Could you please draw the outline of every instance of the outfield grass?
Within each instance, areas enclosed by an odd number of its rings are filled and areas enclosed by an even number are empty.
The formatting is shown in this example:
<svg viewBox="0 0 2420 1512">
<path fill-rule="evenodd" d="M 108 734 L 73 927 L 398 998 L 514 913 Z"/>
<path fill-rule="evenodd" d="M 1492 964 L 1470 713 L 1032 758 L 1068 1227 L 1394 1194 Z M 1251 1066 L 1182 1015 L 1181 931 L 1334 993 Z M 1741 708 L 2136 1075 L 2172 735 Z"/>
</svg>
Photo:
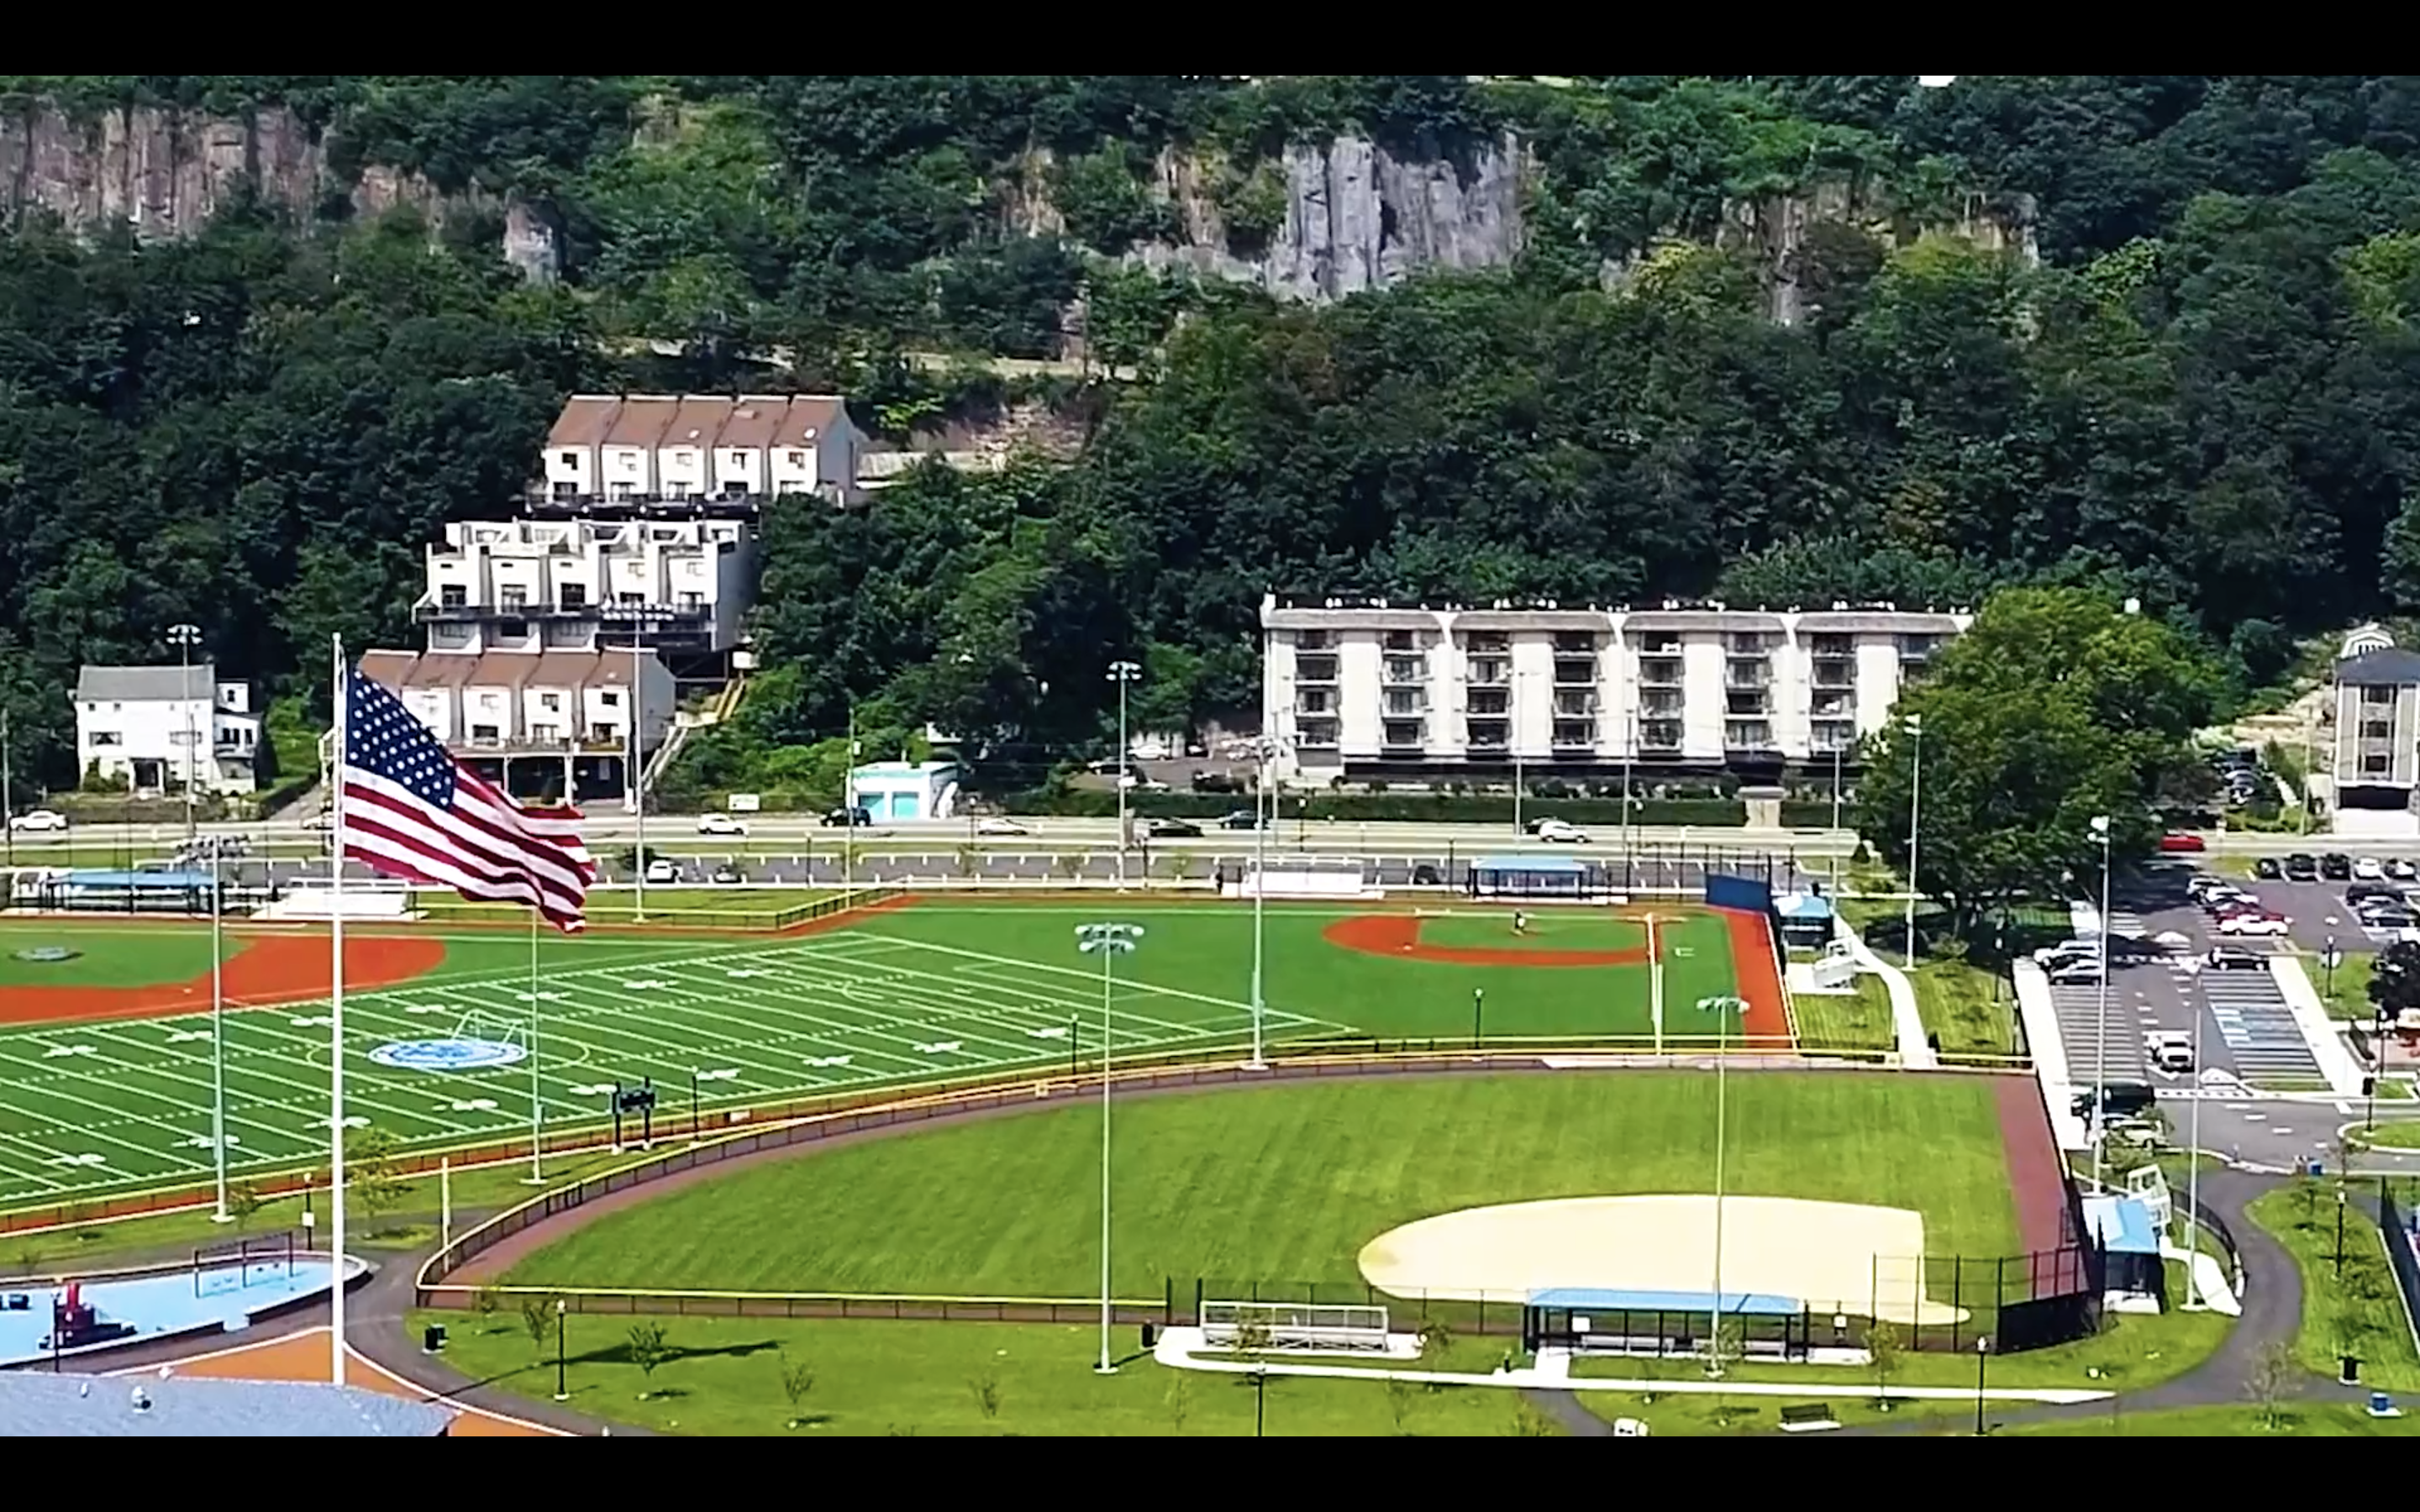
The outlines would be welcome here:
<svg viewBox="0 0 2420 1512">
<path fill-rule="evenodd" d="M 211 956 L 208 927 L 170 931 L 137 926 L 118 927 L 87 923 L 60 924 L 21 920 L 0 920 L 0 990 L 14 986 L 130 987 L 188 981 L 209 971 Z M 17 951 L 57 946 L 80 952 L 73 960 L 44 963 L 19 960 Z M 231 953 L 237 942 L 228 940 L 226 953 Z"/>
<path fill-rule="evenodd" d="M 1357 1254 L 1371 1238 L 1409 1220 L 1475 1206 L 1546 1197 L 1712 1190 L 1714 1079 L 1684 1072 L 1320 1083 L 1150 1098 L 1118 1108 L 1113 1124 L 1114 1288 L 1125 1296 L 1158 1296 L 1166 1280 L 1357 1284 Z M 520 1262 L 513 1285 L 1085 1296 L 1098 1284 L 1100 1119 L 1095 1108 L 1065 1108 L 878 1138 L 836 1150 L 768 1163 L 607 1215 Z M 1933 1254 L 2008 1255 L 2018 1244 L 1992 1088 L 1980 1079 L 1763 1073 L 1731 1078 L 1727 1191 L 1886 1204 L 1924 1211 Z"/>
<path fill-rule="evenodd" d="M 1328 907 L 1265 910 L 1264 990 L 1270 1004 L 1380 1038 L 1468 1038 L 1473 1030 L 1475 992 L 1484 991 L 1480 1028 L 1488 1037 L 1590 1034 L 1643 1036 L 1652 1032 L 1651 972 L 1644 964 L 1538 968 L 1392 958 L 1344 949 L 1323 935 L 1354 911 Z M 1116 964 L 1120 979 L 1249 1001 L 1251 987 L 1252 918 L 1236 907 L 1129 904 L 1107 899 L 1081 905 L 926 903 L 865 919 L 858 931 L 985 954 L 1063 962 L 1079 962 L 1074 927 L 1087 921 L 1125 918 L 1144 926 L 1139 949 Z M 1660 921 L 1667 1037 L 1713 1036 L 1726 1029 L 1696 1003 L 1735 994 L 1728 927 L 1718 916 L 1700 911 Z M 1420 919 L 1423 944 L 1495 949 L 1600 949 L 1642 948 L 1644 933 L 1628 933 L 1621 920 L 1535 911 L 1530 917 L 1539 934 L 1525 942 L 1511 935 L 1509 911 L 1492 908 Z M 1737 1014 L 1727 1011 L 1728 1033 L 1738 1033 Z"/>
<path fill-rule="evenodd" d="M 2398 1392 L 2420 1391 L 2420 1362 L 2377 1226 L 2355 1202 L 2344 1209 L 2344 1261 L 2340 1275 L 2335 1265 L 2336 1210 L 2333 1186 L 2312 1181 L 2307 1205 L 2302 1182 L 2257 1197 L 2248 1209 L 2250 1215 L 2284 1245 L 2300 1267 L 2304 1289 L 2303 1318 L 2294 1349 L 2296 1364 L 2314 1373 L 2334 1377 L 2340 1354 L 2350 1353 L 2363 1360 L 2362 1379 L 2371 1388 Z"/>
<path fill-rule="evenodd" d="M 572 1314 L 566 1324 L 571 1409 L 681 1435 L 854 1436 L 861 1435 L 1248 1436 L 1255 1431 L 1255 1392 L 1245 1377 L 1167 1369 L 1148 1358 L 1128 1358 L 1112 1377 L 1094 1374 L 1098 1332 L 1089 1327 L 1025 1324 L 657 1318 Z M 1266 1382 L 1264 1433 L 1274 1437 L 1416 1435 L 1499 1436 L 1557 1431 L 1524 1410 L 1519 1392 L 1501 1388 L 1389 1391 L 1383 1382 L 1272 1377 Z M 517 1315 L 412 1314 L 411 1336 L 431 1322 L 449 1328 L 448 1363 L 485 1382 L 535 1398 L 551 1398 L 555 1384 L 553 1328 L 535 1343 Z M 649 1377 L 628 1361 L 629 1329 L 649 1320 L 660 1326 L 674 1356 Z M 784 1366 L 812 1371 L 812 1385 L 795 1411 L 783 1389 Z M 1112 1348 L 1129 1357 L 1139 1349 L 1135 1330 L 1120 1328 Z"/>
</svg>

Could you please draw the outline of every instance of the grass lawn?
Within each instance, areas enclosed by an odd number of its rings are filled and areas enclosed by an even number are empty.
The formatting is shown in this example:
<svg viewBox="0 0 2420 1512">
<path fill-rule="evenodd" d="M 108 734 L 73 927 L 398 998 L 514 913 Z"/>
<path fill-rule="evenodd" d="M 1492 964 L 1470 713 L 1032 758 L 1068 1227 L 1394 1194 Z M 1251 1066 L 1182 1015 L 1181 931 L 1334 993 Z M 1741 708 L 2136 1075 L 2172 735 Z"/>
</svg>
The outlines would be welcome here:
<svg viewBox="0 0 2420 1512">
<path fill-rule="evenodd" d="M 1922 960 L 1913 978 L 1919 1013 L 1928 1031 L 1938 1036 L 1944 1054 L 2013 1056 L 2015 1007 L 2012 995 L 1993 972 L 1959 962 Z"/>
<path fill-rule="evenodd" d="M 1160 1296 L 1164 1281 L 1337 1283 L 1358 1294 L 1357 1252 L 1373 1237 L 1412 1219 L 1493 1203 L 1562 1196 L 1711 1190 L 1714 1118 L 1712 1077 L 1688 1072 L 1340 1082 L 1150 1098 L 1116 1112 L 1114 1288 L 1125 1297 Z M 521 1262 L 513 1285 L 1081 1296 L 1096 1284 L 1100 1125 L 1097 1110 L 1073 1107 L 898 1135 L 761 1165 L 604 1217 Z M 1931 1252 L 2003 1255 L 2017 1244 L 1992 1088 L 1982 1080 L 1837 1073 L 1735 1076 L 1730 1092 L 1728 1191 L 1883 1203 L 1924 1211 Z"/>
<path fill-rule="evenodd" d="M 27 920 L 0 920 L 0 989 L 16 986 L 132 987 L 189 981 L 211 969 L 208 924 L 171 930 Z M 18 958 L 17 951 L 58 946 L 80 953 L 66 962 L 29 962 Z M 238 942 L 227 940 L 228 954 Z"/>
<path fill-rule="evenodd" d="M 1248 1436 L 1255 1431 L 1255 1391 L 1244 1377 L 1170 1370 L 1148 1358 L 1128 1358 L 1112 1377 L 1094 1375 L 1098 1335 L 1091 1327 L 1023 1324 L 659 1318 L 572 1314 L 565 1335 L 571 1408 L 601 1417 L 684 1435 L 871 1435 Z M 1268 1436 L 1507 1435 L 1553 1433 L 1512 1389 L 1388 1390 L 1383 1382 L 1272 1378 L 1266 1382 L 1264 1430 Z M 486 1318 L 448 1311 L 411 1316 L 411 1337 L 431 1321 L 449 1328 L 448 1362 L 483 1381 L 535 1398 L 551 1398 L 555 1385 L 553 1329 L 535 1343 L 516 1313 Z M 672 1356 L 649 1377 L 628 1361 L 629 1329 L 649 1320 L 661 1327 Z M 814 1382 L 794 1410 L 784 1389 L 785 1367 L 811 1371 Z M 1112 1348 L 1131 1355 L 1138 1346 L 1135 1331 L 1121 1328 Z"/>
<path fill-rule="evenodd" d="M 1329 906 L 1265 910 L 1264 987 L 1270 1005 L 1379 1038 L 1470 1037 L 1476 991 L 1484 991 L 1481 1032 L 1490 1037 L 1587 1034 L 1644 1035 L 1652 1031 L 1651 974 L 1645 965 L 1530 967 L 1388 957 L 1343 948 L 1323 933 L 1356 913 Z M 1144 926 L 1140 947 L 1117 964 L 1120 979 L 1249 1001 L 1253 951 L 1251 912 L 1233 906 L 1115 904 L 1078 906 L 927 903 L 865 919 L 858 931 L 994 956 L 1061 963 L 1078 963 L 1074 927 L 1095 919 L 1126 918 Z M 1660 921 L 1668 1037 L 1714 1036 L 1719 1028 L 1696 1003 L 1734 993 L 1728 927 L 1717 915 L 1693 912 Z M 1644 933 L 1623 919 L 1540 909 L 1529 913 L 1535 934 L 1524 940 L 1511 934 L 1509 910 L 1490 908 L 1420 918 L 1418 929 L 1423 946 L 1496 949 L 1620 949 L 1644 947 Z"/>
<path fill-rule="evenodd" d="M 2130 1415 L 2124 1413 L 2027 1424 L 2014 1424 L 1994 1429 L 1994 1436 L 2111 1436 L 2226 1438 L 2410 1437 L 2420 1433 L 2420 1419 L 2375 1420 L 2357 1406 L 2287 1402 L 2280 1407 L 2280 1420 L 2273 1426 L 2264 1421 L 2260 1409 L 2249 1404 L 2176 1410 Z"/>
<path fill-rule="evenodd" d="M 2410 1149 L 2420 1149 L 2420 1119 L 2398 1119 L 2390 1121 L 2381 1121 L 2366 1133 L 2356 1130 L 2352 1136 L 2355 1142 L 2371 1148 Z"/>
<path fill-rule="evenodd" d="M 2334 1378 L 2340 1354 L 2350 1353 L 2363 1360 L 2362 1381 L 2373 1388 L 2397 1392 L 2420 1391 L 2420 1356 L 2416 1356 L 2401 1301 L 2375 1223 L 2356 1203 L 2348 1203 L 2344 1215 L 2344 1263 L 2340 1277 L 2335 1267 L 2335 1206 L 2333 1187 L 2319 1182 L 2298 1183 L 2255 1199 L 2249 1213 L 2290 1252 L 2300 1267 L 2304 1294 L 2302 1327 L 2295 1342 L 2295 1362 L 2307 1370 Z"/>
<path fill-rule="evenodd" d="M 1848 996 L 1800 993 L 1793 997 L 1800 1043 L 1809 1049 L 1887 1051 L 1896 1047 L 1896 1038 L 1892 1011 L 1885 984 L 1879 976 L 1862 974 L 1854 979 L 1855 992 Z"/>
<path fill-rule="evenodd" d="M 2302 963 L 2305 973 L 2333 1018 L 2368 1020 L 2374 1016 L 2374 1008 L 2367 991 L 2376 957 L 2375 951 L 2343 950 L 2339 964 L 2332 975 L 2324 969 L 2317 956 L 2306 956 Z"/>
</svg>

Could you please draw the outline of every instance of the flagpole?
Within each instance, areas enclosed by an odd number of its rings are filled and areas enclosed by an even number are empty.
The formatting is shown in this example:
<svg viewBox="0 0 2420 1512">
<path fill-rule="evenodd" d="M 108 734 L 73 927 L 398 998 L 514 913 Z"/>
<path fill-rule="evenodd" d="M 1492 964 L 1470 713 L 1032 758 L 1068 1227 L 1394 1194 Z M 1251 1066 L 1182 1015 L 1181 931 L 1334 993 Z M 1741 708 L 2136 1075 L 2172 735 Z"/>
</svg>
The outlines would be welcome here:
<svg viewBox="0 0 2420 1512">
<path fill-rule="evenodd" d="M 534 903 L 530 917 L 530 1012 L 528 1056 L 531 1069 L 532 1166 L 524 1184 L 544 1185 L 541 1156 L 542 1145 L 542 1108 L 538 1063 L 539 966 L 540 914 Z"/>
<path fill-rule="evenodd" d="M 332 931 L 331 1067 L 332 1381 L 341 1386 L 347 1380 L 345 1255 L 346 1240 L 344 1140 L 344 907 L 342 877 L 345 861 L 345 778 L 349 686 L 341 636 L 333 636 L 334 675 L 334 771 L 331 898 Z"/>
<path fill-rule="evenodd" d="M 228 1209 L 224 1033 L 223 931 L 223 870 L 221 843 L 214 839 L 211 845 L 211 1030 L 213 1083 L 212 1139 L 214 1153 L 216 1201 L 212 1221 L 221 1224 L 233 1221 Z"/>
</svg>

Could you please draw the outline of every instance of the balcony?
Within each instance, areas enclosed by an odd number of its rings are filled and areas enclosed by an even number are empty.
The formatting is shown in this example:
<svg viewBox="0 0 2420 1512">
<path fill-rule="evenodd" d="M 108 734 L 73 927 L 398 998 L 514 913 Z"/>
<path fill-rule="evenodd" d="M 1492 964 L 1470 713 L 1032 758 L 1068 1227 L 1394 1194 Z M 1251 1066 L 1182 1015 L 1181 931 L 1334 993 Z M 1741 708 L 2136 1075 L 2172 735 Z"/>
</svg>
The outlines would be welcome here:
<svg viewBox="0 0 2420 1512">
<path fill-rule="evenodd" d="M 1724 686 L 1731 689 L 1762 689 L 1770 687 L 1774 679 L 1769 662 L 1760 661 L 1751 663 L 1735 661 L 1727 666 Z"/>
<path fill-rule="evenodd" d="M 1855 677 L 1854 662 L 1819 657 L 1812 666 L 1812 686 L 1820 689 L 1846 691 L 1854 689 Z"/>
<path fill-rule="evenodd" d="M 1418 652 L 1425 649 L 1418 632 L 1406 630 L 1390 630 L 1384 633 L 1382 642 L 1384 649 L 1388 652 Z"/>
<path fill-rule="evenodd" d="M 1838 634 L 1820 634 L 1810 638 L 1810 655 L 1819 660 L 1848 659 L 1854 656 L 1854 647 L 1851 637 Z"/>
<path fill-rule="evenodd" d="M 1726 694 L 1726 715 L 1731 717 L 1761 717 L 1769 716 L 1772 711 L 1769 702 L 1762 693 L 1733 692 Z"/>
<path fill-rule="evenodd" d="M 623 738 L 595 739 L 509 737 L 475 734 L 466 738 L 452 739 L 445 742 L 448 748 L 458 751 L 467 750 L 491 754 L 533 755 L 549 754 L 622 755 L 627 753 L 627 743 Z"/>
<path fill-rule="evenodd" d="M 1648 694 L 1641 699 L 1641 717 L 1652 719 L 1677 719 L 1683 717 L 1684 710 L 1684 702 L 1680 695 L 1671 693 Z"/>
<path fill-rule="evenodd" d="M 1464 647 L 1466 654 L 1477 656 L 1509 656 L 1511 649 L 1511 636 L 1505 632 L 1466 632 L 1464 638 Z"/>
<path fill-rule="evenodd" d="M 1473 717 L 1504 717 L 1509 715 L 1509 693 L 1503 689 L 1488 687 L 1472 690 L 1469 694 L 1467 713 Z"/>
<path fill-rule="evenodd" d="M 1426 742 L 1426 723 L 1419 719 L 1387 719 L 1382 725 L 1382 748 L 1394 753 L 1423 751 Z"/>
<path fill-rule="evenodd" d="M 736 494 L 683 496 L 658 493 L 603 495 L 565 493 L 539 486 L 525 490 L 522 501 L 524 512 L 535 517 L 562 516 L 598 519 L 631 518 L 690 519 L 693 518 L 756 519 L 773 496 L 758 494 Z"/>
<path fill-rule="evenodd" d="M 1469 661 L 1467 680 L 1469 686 L 1476 687 L 1508 687 L 1511 681 L 1509 661 L 1493 657 L 1479 657 Z"/>
<path fill-rule="evenodd" d="M 1680 687 L 1683 683 L 1683 665 L 1679 659 L 1641 659 L 1639 666 L 1639 683 L 1642 687 Z"/>
<path fill-rule="evenodd" d="M 1468 750 L 1474 753 L 1487 753 L 1499 752 L 1507 748 L 1509 742 L 1509 725 L 1504 720 L 1469 720 L 1466 727 L 1466 744 Z"/>
<path fill-rule="evenodd" d="M 1597 725 L 1593 719 L 1559 719 L 1554 722 L 1551 738 L 1553 747 L 1558 749 L 1591 749 L 1597 743 Z"/>
<path fill-rule="evenodd" d="M 1597 638 L 1593 633 L 1581 631 L 1557 631 L 1552 634 L 1552 649 L 1559 654 L 1576 654 L 1592 656 L 1598 648 Z"/>
<path fill-rule="evenodd" d="M 1810 733 L 1810 748 L 1813 752 L 1824 755 L 1848 752 L 1855 748 L 1856 736 L 1854 722 L 1818 718 L 1812 723 Z"/>
<path fill-rule="evenodd" d="M 1592 718 L 1602 713 L 1602 703 L 1594 692 L 1578 693 L 1559 692 L 1553 696 L 1553 714 L 1559 718 L 1588 717 Z"/>
<path fill-rule="evenodd" d="M 1725 637 L 1725 648 L 1727 656 L 1737 658 L 1761 658 L 1769 656 L 1772 649 L 1771 643 L 1761 633 L 1740 633 Z"/>
<path fill-rule="evenodd" d="M 1725 748 L 1728 752 L 1745 753 L 1767 753 L 1775 749 L 1770 724 L 1762 720 L 1727 720 L 1725 728 Z"/>
<path fill-rule="evenodd" d="M 1898 647 L 1900 659 L 1904 663 L 1928 661 L 1939 649 L 1939 638 L 1929 636 L 1901 636 Z"/>
<path fill-rule="evenodd" d="M 1683 734 L 1682 722 L 1678 720 L 1649 720 L 1639 727 L 1637 745 L 1641 755 L 1678 755 L 1682 750 Z"/>
<path fill-rule="evenodd" d="M 1338 660 L 1332 656 L 1298 656 L 1295 660 L 1295 680 L 1296 684 L 1333 685 L 1337 680 Z"/>
<path fill-rule="evenodd" d="M 1384 665 L 1383 683 L 1388 686 L 1419 686 L 1427 683 L 1429 675 L 1428 664 L 1424 657 L 1399 658 L 1390 656 Z"/>
<path fill-rule="evenodd" d="M 1555 661 L 1553 673 L 1555 685 L 1559 687 L 1595 687 L 1599 680 L 1597 664 L 1593 658 L 1569 658 L 1559 657 Z"/>
<path fill-rule="evenodd" d="M 1311 719 L 1297 719 L 1295 734 L 1297 749 L 1328 751 L 1337 748 L 1339 742 L 1337 720 L 1331 718 Z"/>
</svg>

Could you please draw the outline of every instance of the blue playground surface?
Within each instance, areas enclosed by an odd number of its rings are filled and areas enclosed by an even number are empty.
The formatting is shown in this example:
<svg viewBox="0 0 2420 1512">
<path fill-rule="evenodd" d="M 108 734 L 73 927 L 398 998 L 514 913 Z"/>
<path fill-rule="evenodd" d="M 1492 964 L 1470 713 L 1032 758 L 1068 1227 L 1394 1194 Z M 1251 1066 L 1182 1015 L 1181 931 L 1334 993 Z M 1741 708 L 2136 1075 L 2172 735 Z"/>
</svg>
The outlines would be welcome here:
<svg viewBox="0 0 2420 1512">
<path fill-rule="evenodd" d="M 82 1286 L 82 1300 L 96 1308 L 102 1320 L 131 1325 L 135 1332 L 115 1343 L 123 1345 L 167 1334 L 207 1329 L 213 1322 L 228 1333 L 247 1328 L 256 1311 L 326 1289 L 333 1270 L 327 1259 L 297 1257 L 290 1263 L 283 1257 L 176 1270 L 163 1273 L 91 1281 Z M 64 1295 L 65 1287 L 0 1282 L 0 1366 L 46 1359 L 54 1300 Z"/>
</svg>

